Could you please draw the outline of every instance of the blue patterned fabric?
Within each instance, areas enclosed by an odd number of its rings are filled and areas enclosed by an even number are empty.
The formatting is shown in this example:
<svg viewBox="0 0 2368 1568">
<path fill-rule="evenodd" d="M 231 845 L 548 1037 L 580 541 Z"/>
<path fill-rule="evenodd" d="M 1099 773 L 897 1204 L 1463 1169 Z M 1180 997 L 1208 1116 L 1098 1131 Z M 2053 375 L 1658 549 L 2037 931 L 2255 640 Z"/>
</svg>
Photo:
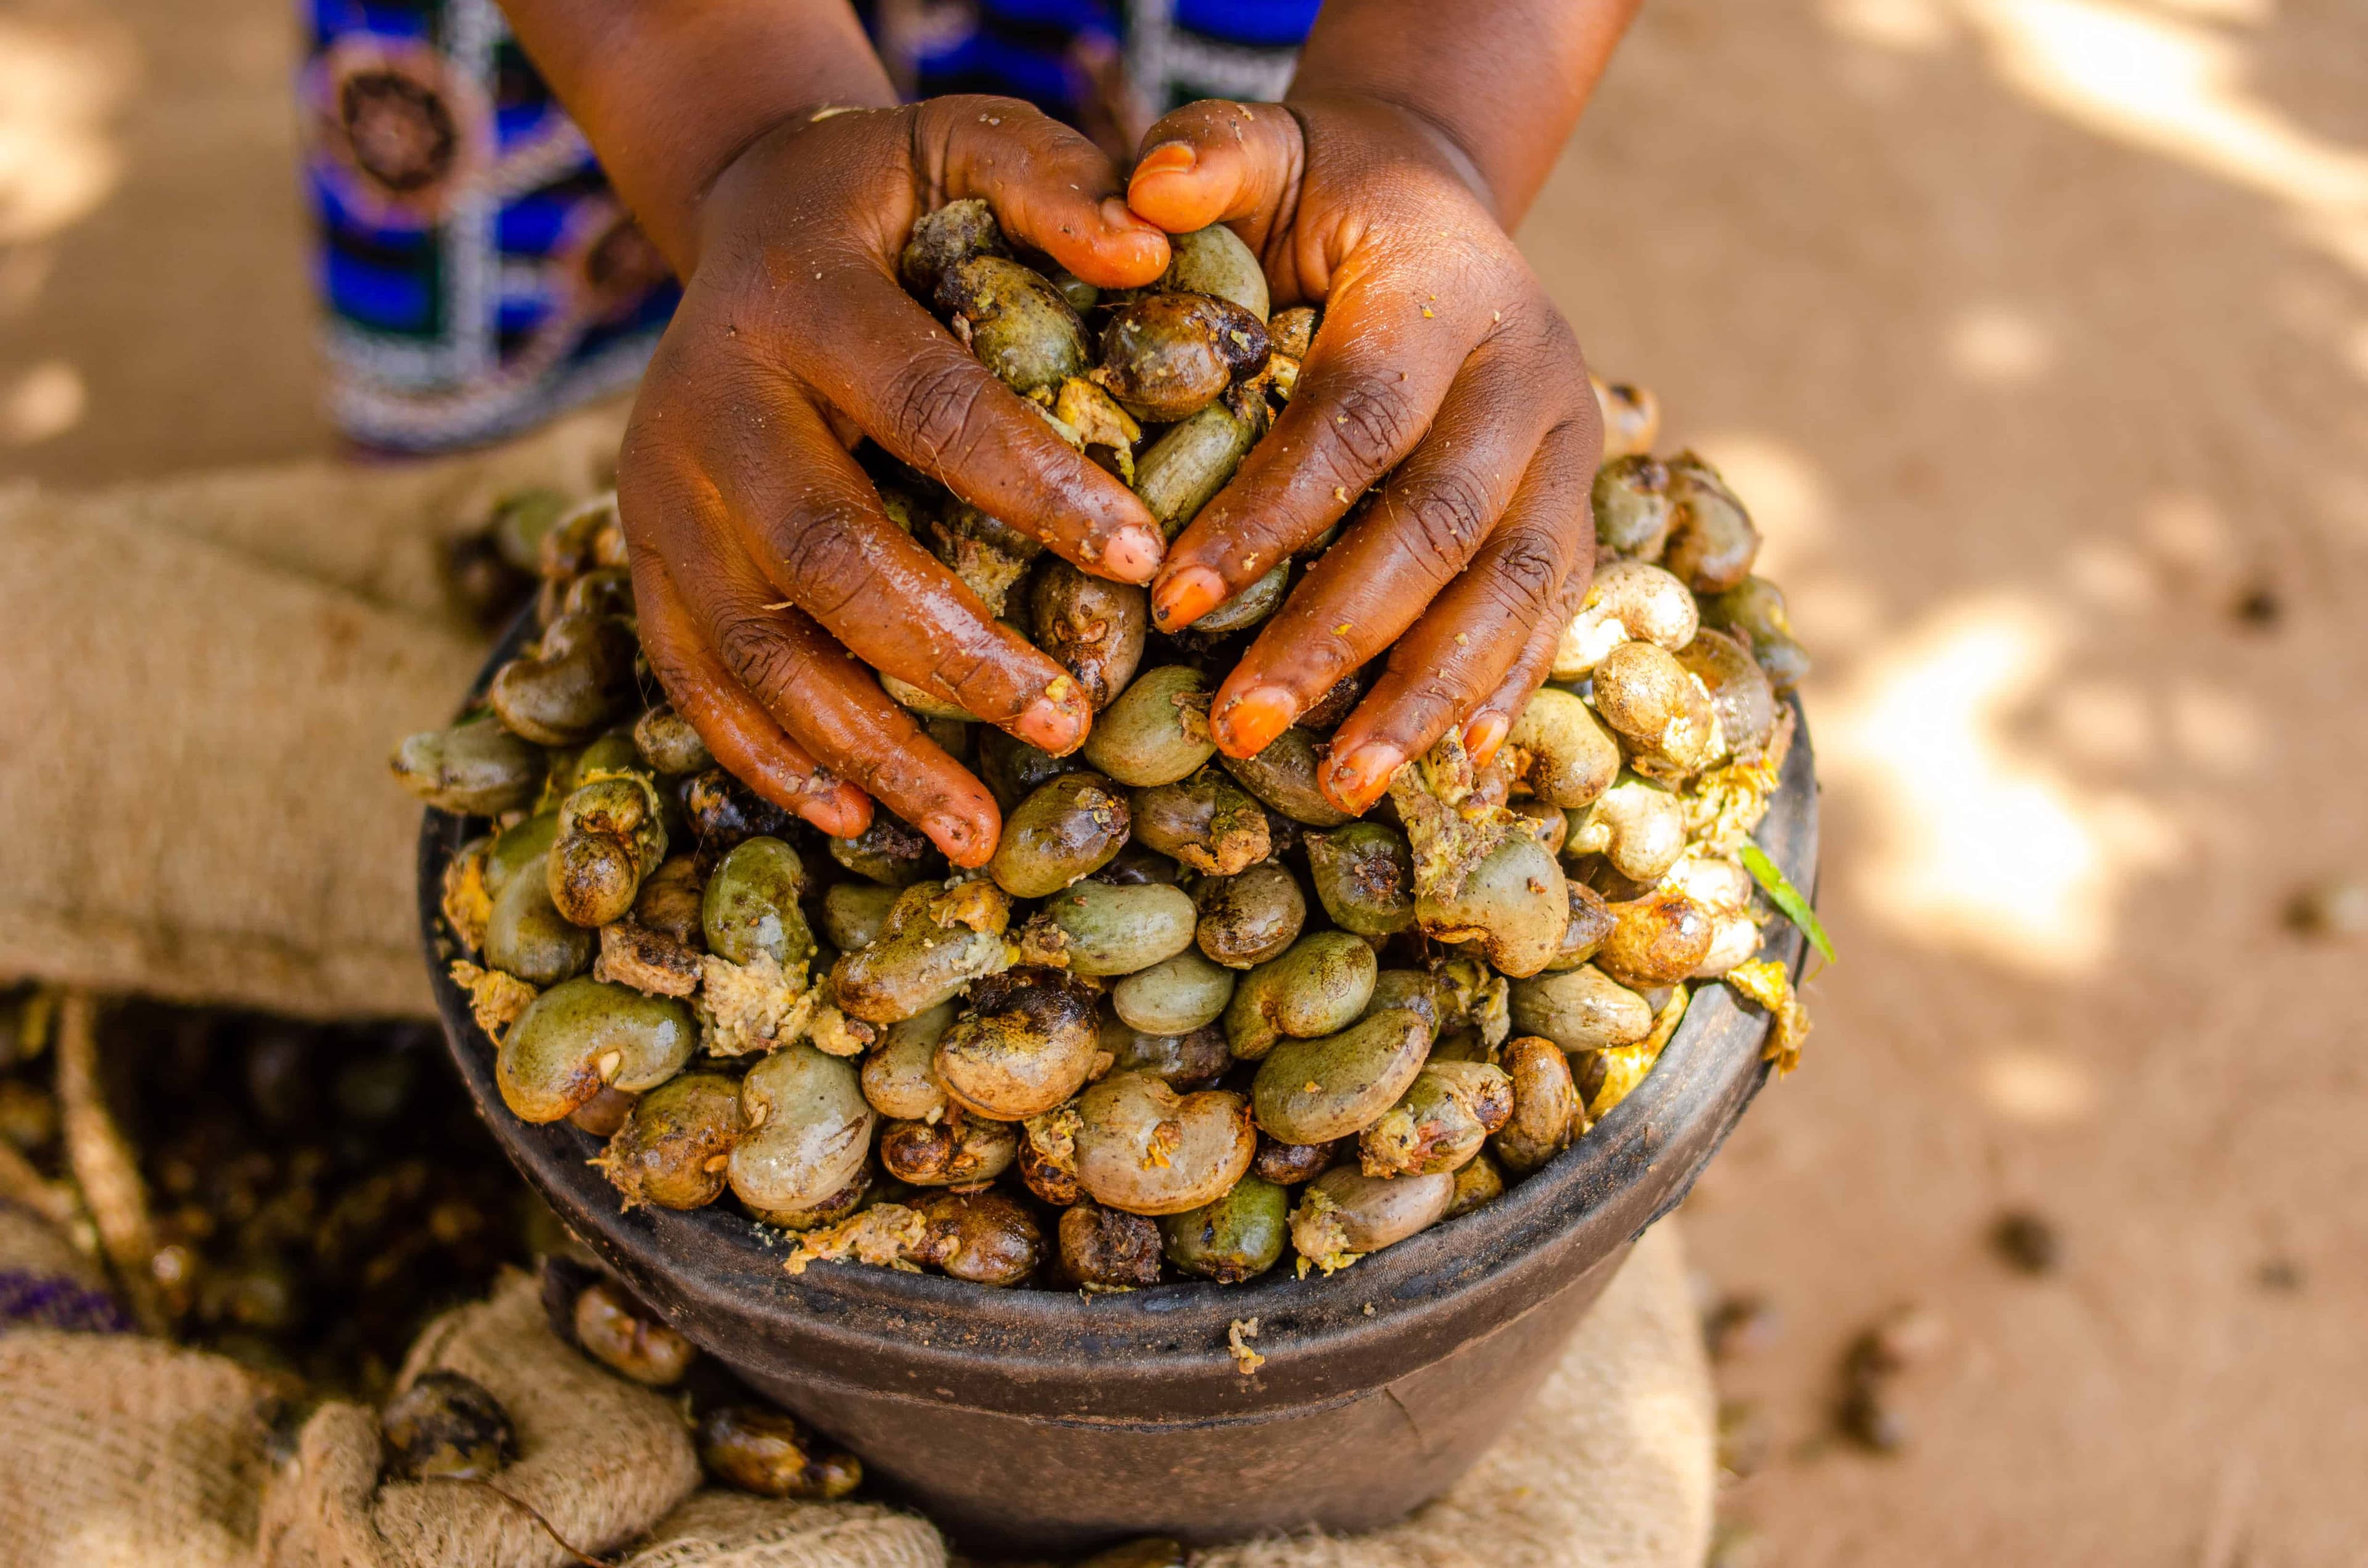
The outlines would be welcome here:
<svg viewBox="0 0 2368 1568">
<path fill-rule="evenodd" d="M 307 0 L 308 49 L 300 88 L 306 134 L 304 181 L 315 219 L 314 283 L 322 301 L 331 416 L 352 439 L 404 452 L 443 449 L 493 440 L 534 426 L 571 405 L 629 384 L 640 374 L 679 293 L 657 254 L 617 201 L 586 146 L 511 36 L 495 0 Z M 1022 97 L 1120 151 L 1167 108 L 1203 97 L 1269 99 L 1281 95 L 1318 0 L 881 0 L 861 9 L 901 89 L 915 97 L 984 91 Z"/>
<path fill-rule="evenodd" d="M 437 449 L 495 439 L 637 378 L 678 293 L 660 257 L 615 199 L 585 142 L 520 51 L 493 0 L 313 0 L 301 97 L 308 136 L 304 176 L 316 223 L 315 283 L 323 303 L 332 416 L 358 442 L 397 450 Z"/>
</svg>

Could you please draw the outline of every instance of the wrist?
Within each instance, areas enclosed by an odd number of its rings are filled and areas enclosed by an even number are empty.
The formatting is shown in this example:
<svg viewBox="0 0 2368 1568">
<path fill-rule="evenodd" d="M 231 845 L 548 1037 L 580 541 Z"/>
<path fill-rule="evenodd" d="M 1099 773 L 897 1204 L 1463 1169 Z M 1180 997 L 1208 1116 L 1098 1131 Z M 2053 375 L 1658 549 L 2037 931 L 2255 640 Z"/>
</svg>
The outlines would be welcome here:
<svg viewBox="0 0 2368 1568">
<path fill-rule="evenodd" d="M 643 0 L 506 0 L 519 36 L 590 142 L 610 182 L 678 275 L 687 277 L 698 259 L 700 209 L 721 174 L 767 134 L 837 108 L 893 106 L 895 95 L 848 7 L 838 4 L 779 5 L 776 0 L 704 0 L 700 4 L 648 4 Z"/>
<path fill-rule="evenodd" d="M 1455 128 L 1417 104 L 1405 101 L 1379 89 L 1338 89 L 1302 95 L 1295 92 L 1283 101 L 1301 122 L 1304 137 L 1312 115 L 1317 121 L 1337 115 L 1351 120 L 1356 138 L 1363 146 L 1395 145 L 1450 176 L 1455 184 L 1472 195 L 1503 226 L 1509 228 L 1492 177 Z"/>
<path fill-rule="evenodd" d="M 1639 0 L 1480 0 L 1455 8 L 1452 23 L 1442 26 L 1436 0 L 1330 0 L 1317 15 L 1289 95 L 1353 93 L 1407 110 L 1474 171 L 1473 184 L 1502 227 L 1515 227 L 1545 180 Z"/>
</svg>

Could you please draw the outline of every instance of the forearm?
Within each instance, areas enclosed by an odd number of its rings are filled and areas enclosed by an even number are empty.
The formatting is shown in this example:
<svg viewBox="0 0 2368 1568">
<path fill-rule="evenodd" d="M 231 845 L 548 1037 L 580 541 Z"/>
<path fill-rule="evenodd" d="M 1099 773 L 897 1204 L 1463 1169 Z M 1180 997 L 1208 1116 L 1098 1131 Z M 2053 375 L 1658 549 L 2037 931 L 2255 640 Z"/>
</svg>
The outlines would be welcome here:
<svg viewBox="0 0 2368 1568">
<path fill-rule="evenodd" d="M 787 113 L 811 105 L 893 105 L 894 91 L 847 0 L 503 0 L 505 11 L 529 56 L 588 138 L 612 184 L 677 272 L 687 274 L 697 256 L 696 214 L 707 187 L 737 153 Z"/>
<path fill-rule="evenodd" d="M 1518 224 L 1552 167 L 1640 0 L 1487 0 L 1444 7 L 1436 0 L 1333 0 L 1322 7 L 1302 55 L 1291 97 L 1354 96 L 1384 100 L 1408 111 L 1430 128 L 1508 230 Z"/>
</svg>

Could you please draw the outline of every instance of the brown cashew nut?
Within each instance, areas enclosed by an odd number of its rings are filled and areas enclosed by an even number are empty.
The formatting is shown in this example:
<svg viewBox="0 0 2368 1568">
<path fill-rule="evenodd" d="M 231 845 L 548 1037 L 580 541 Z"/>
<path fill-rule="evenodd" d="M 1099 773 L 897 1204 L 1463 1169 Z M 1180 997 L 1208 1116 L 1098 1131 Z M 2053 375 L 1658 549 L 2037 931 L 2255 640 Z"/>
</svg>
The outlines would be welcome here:
<svg viewBox="0 0 2368 1568">
<path fill-rule="evenodd" d="M 529 651 L 502 665 L 487 688 L 487 700 L 507 728 L 523 738 L 552 747 L 579 744 L 594 736 L 621 713 L 632 694 L 634 636 L 622 623 L 608 616 L 565 616 L 553 622 Z"/>
<path fill-rule="evenodd" d="M 1156 1076 L 1136 1073 L 1115 1074 L 1092 1086 L 1078 1101 L 1075 1169 L 1079 1186 L 1099 1203 L 1133 1213 L 1155 1216 L 1182 1212 L 1214 1200 L 1244 1176 L 1257 1150 L 1248 1108 L 1240 1096 L 1215 1090 L 1180 1096 Z"/>
</svg>

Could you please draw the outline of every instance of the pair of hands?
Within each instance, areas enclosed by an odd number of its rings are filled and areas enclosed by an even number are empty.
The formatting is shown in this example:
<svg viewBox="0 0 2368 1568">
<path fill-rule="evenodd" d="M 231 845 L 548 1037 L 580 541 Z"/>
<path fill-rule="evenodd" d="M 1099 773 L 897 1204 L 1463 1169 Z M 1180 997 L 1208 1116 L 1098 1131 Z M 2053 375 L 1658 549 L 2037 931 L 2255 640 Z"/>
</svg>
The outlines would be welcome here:
<svg viewBox="0 0 2368 1568">
<path fill-rule="evenodd" d="M 887 517 L 850 449 L 862 436 L 1092 574 L 1149 586 L 1156 627 L 1180 631 L 1356 510 L 1214 696 L 1211 730 L 1227 755 L 1254 756 L 1341 677 L 1389 648 L 1386 671 L 1333 737 L 1320 782 L 1340 808 L 1360 813 L 1400 766 L 1458 723 L 1475 754 L 1491 755 L 1538 680 L 1592 570 L 1590 491 L 1601 426 L 1577 346 L 1452 144 L 1408 110 L 1367 98 L 1189 106 L 1155 125 L 1128 181 L 1085 139 L 1014 99 L 951 97 L 904 108 L 803 113 L 757 137 L 715 179 L 698 213 L 698 261 L 635 406 L 618 475 L 644 646 L 660 681 L 722 763 L 767 797 L 836 835 L 860 832 L 876 800 L 928 834 L 957 866 L 981 865 L 996 849 L 1001 821 L 992 795 L 882 691 L 868 665 L 952 698 L 975 716 L 1053 754 L 1075 749 L 1092 722 L 1081 691 Z M 1228 222 L 1265 263 L 1276 303 L 1322 302 L 1326 316 L 1291 403 L 1228 485 L 1170 546 L 1133 493 L 1071 449 L 901 289 L 894 261 L 914 222 L 946 200 L 986 198 L 1013 238 L 1104 289 L 1145 286 L 1167 267 L 1168 234 Z"/>
</svg>

